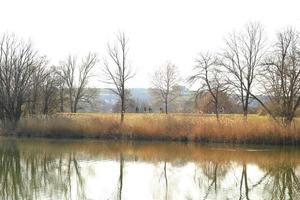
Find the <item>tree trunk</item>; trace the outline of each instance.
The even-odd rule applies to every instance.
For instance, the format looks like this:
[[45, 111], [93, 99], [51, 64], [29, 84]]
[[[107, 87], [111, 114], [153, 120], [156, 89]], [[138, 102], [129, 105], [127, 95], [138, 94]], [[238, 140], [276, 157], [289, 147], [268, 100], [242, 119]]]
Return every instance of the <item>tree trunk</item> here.
[[70, 111], [72, 114], [74, 109], [73, 108], [73, 104], [71, 100], [70, 102]]
[[76, 97], [75, 95], [73, 110], [74, 108], [73, 112], [76, 113], [77, 111], [77, 109], [79, 101], [79, 92], [80, 92], [78, 89], [77, 93]]
[[76, 100], [74, 103], [73, 109], [73, 113], [76, 113], [77, 111], [77, 106], [78, 102]]
[[122, 124], [124, 120], [125, 106], [125, 100], [124, 96], [122, 97], [121, 98], [121, 122]]
[[245, 98], [246, 98], [245, 101], [243, 108], [243, 116], [245, 121], [247, 121], [248, 111], [249, 98], [249, 94], [247, 91], [247, 94]]
[[219, 114], [218, 103], [216, 103], [215, 108], [216, 117], [219, 122]]
[[169, 102], [165, 101], [165, 114], [168, 114], [168, 103]]
[[48, 106], [49, 108], [48, 103], [49, 101], [47, 97], [45, 100], [43, 112], [44, 115], [48, 114], [48, 109], [49, 111]]
[[73, 97], [71, 89], [69, 92], [69, 99], [70, 103], [69, 101], [70, 105], [70, 110], [72, 114], [74, 110], [73, 105]]
[[247, 122], [248, 112], [244, 107], [243, 109], [243, 121], [246, 122]]
[[219, 121], [219, 100], [218, 102], [219, 98], [218, 91], [217, 93], [214, 97], [213, 95], [214, 100], [215, 112], [218, 123]]
[[64, 112], [64, 89], [62, 88], [60, 92], [60, 112]]

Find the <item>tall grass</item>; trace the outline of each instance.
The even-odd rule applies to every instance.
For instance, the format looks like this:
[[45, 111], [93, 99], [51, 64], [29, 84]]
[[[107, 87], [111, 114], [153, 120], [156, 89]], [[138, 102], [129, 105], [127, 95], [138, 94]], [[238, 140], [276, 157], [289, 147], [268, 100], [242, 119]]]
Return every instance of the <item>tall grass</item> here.
[[45, 118], [25, 118], [20, 121], [17, 127], [15, 135], [24, 136], [51, 137], [62, 137], [83, 138], [81, 137], [94, 138], [135, 139], [154, 140], [172, 140], [210, 142], [227, 143], [264, 144], [300, 144], [300, 130], [297, 122], [291, 127], [285, 128], [266, 117], [252, 116], [246, 121], [240, 116], [223, 115], [218, 122], [213, 116], [190, 114], [171, 114], [167, 115], [161, 114], [127, 114], [124, 122], [121, 126], [119, 116], [115, 114], [60, 114]]

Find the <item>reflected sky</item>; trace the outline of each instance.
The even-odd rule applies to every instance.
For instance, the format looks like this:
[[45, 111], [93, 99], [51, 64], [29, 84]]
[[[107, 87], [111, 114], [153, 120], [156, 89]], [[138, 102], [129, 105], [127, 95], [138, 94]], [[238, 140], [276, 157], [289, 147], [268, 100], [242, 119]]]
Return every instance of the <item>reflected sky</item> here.
[[94, 140], [57, 140], [0, 138], [0, 199], [133, 199], [256, 199], [300, 199], [300, 149], [288, 147], [245, 146], [185, 144], [179, 143], [96, 141]]

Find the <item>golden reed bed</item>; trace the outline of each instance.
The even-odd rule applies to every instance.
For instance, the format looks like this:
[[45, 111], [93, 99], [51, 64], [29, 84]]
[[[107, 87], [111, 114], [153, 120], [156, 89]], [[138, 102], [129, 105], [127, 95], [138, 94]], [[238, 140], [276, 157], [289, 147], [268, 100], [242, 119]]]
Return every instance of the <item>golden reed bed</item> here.
[[267, 117], [254, 115], [250, 115], [246, 122], [241, 115], [222, 115], [218, 123], [213, 115], [187, 114], [126, 114], [124, 123], [121, 126], [118, 114], [90, 114], [59, 114], [46, 118], [34, 117], [22, 119], [18, 125], [15, 133], [19, 136], [46, 137], [77, 138], [101, 138], [124, 139], [161, 140], [170, 140], [225, 143], [254, 144], [300, 144], [300, 133], [299, 124], [297, 119], [290, 128], [283, 127]]

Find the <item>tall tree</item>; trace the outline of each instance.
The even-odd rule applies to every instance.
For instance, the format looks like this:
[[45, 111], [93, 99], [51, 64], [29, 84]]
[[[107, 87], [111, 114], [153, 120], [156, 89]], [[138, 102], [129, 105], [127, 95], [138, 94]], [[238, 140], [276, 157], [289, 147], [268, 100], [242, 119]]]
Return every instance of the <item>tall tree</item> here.
[[243, 109], [243, 113], [245, 118], [247, 118], [249, 105], [250, 101], [250, 94], [253, 88], [255, 78], [258, 73], [258, 69], [261, 64], [263, 57], [264, 53], [264, 49], [263, 30], [262, 25], [258, 23], [250, 23], [245, 26], [245, 31], [238, 33], [234, 33], [230, 35], [226, 40], [226, 48], [222, 55], [223, 57], [221, 64], [227, 69], [228, 75], [228, 81], [239, 99]]
[[68, 92], [70, 107], [70, 111], [74, 113], [76, 113], [78, 108], [78, 103], [85, 97], [86, 93], [86, 87], [92, 75], [91, 73], [93, 69], [97, 62], [97, 55], [93, 53], [89, 53], [81, 62], [78, 66], [77, 63], [77, 58], [73, 56], [69, 56], [67, 60], [61, 64], [60, 68], [59, 69], [59, 73], [60, 75], [63, 79], [67, 88]]
[[295, 113], [300, 104], [300, 42], [299, 33], [293, 29], [289, 28], [277, 34], [277, 41], [274, 46], [274, 48], [270, 55], [267, 59], [265, 63], [261, 74], [260, 79], [263, 84], [264, 92], [267, 96], [269, 98], [269, 102], [277, 107], [275, 110], [270, 109], [262, 100], [252, 93], [251, 94], [268, 112], [270, 114], [275, 118], [280, 117], [284, 125], [289, 125], [293, 120], [295, 116]]
[[124, 120], [124, 115], [126, 111], [126, 107], [125, 103], [126, 99], [126, 84], [129, 79], [133, 78], [135, 74], [133, 73], [131, 65], [130, 66], [127, 59], [128, 49], [128, 39], [124, 33], [119, 33], [117, 36], [117, 41], [116, 45], [112, 46], [108, 44], [107, 52], [108, 54], [108, 58], [104, 60], [104, 68], [103, 72], [106, 79], [104, 82], [113, 86], [112, 92], [118, 96], [121, 102], [121, 124]]
[[7, 120], [11, 122], [16, 122], [20, 119], [22, 112], [22, 107], [24, 103], [28, 102], [30, 94], [30, 88], [32, 88], [33, 82], [32, 76], [37, 70], [40, 66], [44, 66], [45, 59], [39, 56], [32, 46], [30, 42], [25, 42], [16, 38], [15, 36], [11, 35], [4, 35], [0, 40], [0, 111], [0, 116], [1, 120]]
[[219, 68], [218, 61], [217, 57], [213, 55], [210, 53], [201, 53], [198, 59], [196, 60], [197, 64], [194, 68], [195, 74], [190, 77], [189, 80], [192, 83], [199, 82], [200, 86], [198, 89], [196, 94], [197, 94], [196, 98], [203, 96], [208, 92], [212, 98], [211, 97], [211, 101], [213, 104], [215, 109], [216, 118], [219, 119], [220, 104], [221, 102], [220, 100], [227, 89], [227, 84]]
[[173, 64], [169, 62], [165, 63], [167, 64], [162, 65], [159, 69], [155, 71], [151, 78], [152, 78], [152, 87], [153, 85], [152, 93], [159, 101], [163, 102], [165, 109], [165, 113], [168, 114], [168, 107], [170, 103], [180, 96], [180, 92], [181, 92], [179, 85], [180, 79], [177, 67]]

